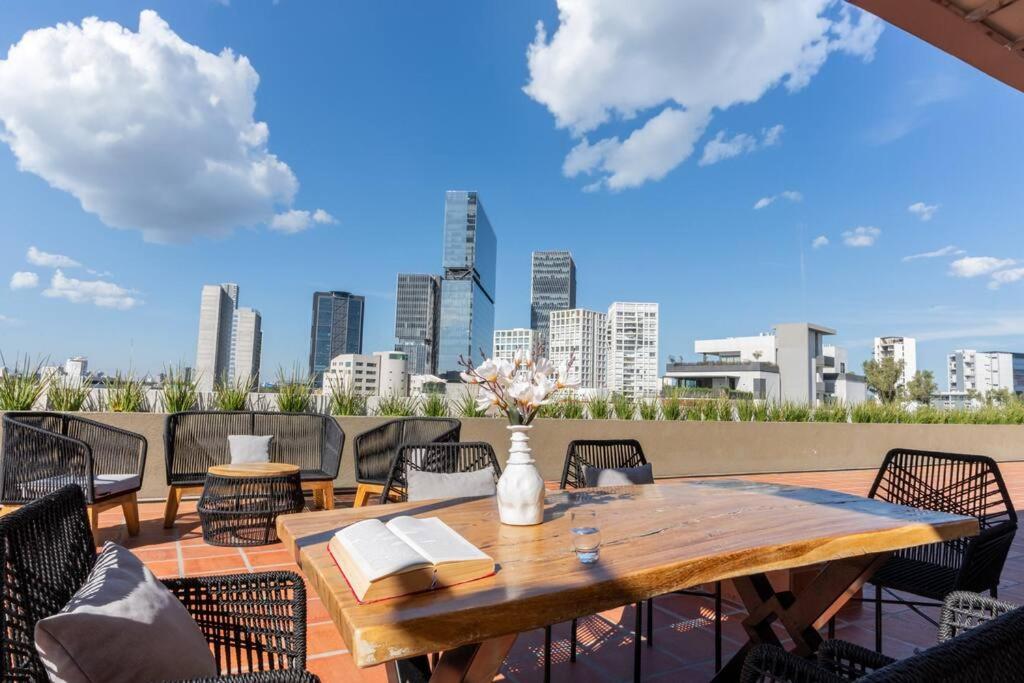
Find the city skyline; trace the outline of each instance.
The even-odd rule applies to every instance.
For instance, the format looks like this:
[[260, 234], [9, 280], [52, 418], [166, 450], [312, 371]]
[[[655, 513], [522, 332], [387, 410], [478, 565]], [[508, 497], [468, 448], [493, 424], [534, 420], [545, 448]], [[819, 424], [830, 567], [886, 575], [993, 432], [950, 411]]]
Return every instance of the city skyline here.
[[[1016, 228], [1012, 160], [1024, 147], [1013, 125], [1024, 111], [1021, 95], [895, 29], [865, 36], [860, 55], [840, 44], [798, 84], [772, 61], [776, 82], [752, 84], [754, 94], [741, 106], [730, 93], [695, 127], [678, 116], [692, 93], [647, 82], [660, 102], [642, 102], [634, 113], [620, 100], [594, 101], [569, 83], [551, 83], [552, 40], [562, 27], [555, 2], [524, 2], [501, 8], [464, 4], [439, 13], [423, 8], [314, 8], [285, 3], [266, 8], [210, 3], [199, 12], [157, 1], [144, 35], [167, 35], [216, 59], [224, 47], [247, 58], [248, 87], [241, 122], [254, 144], [241, 158], [262, 163], [272, 155], [288, 168], [260, 196], [229, 194], [223, 183], [197, 183], [223, 191], [232, 226], [212, 224], [210, 199], [180, 183], [166, 186], [168, 225], [120, 213], [151, 179], [136, 165], [91, 202], [81, 182], [53, 183], [61, 170], [24, 165], [19, 147], [0, 144], [0, 185], [4, 192], [0, 349], [5, 355], [88, 356], [95, 370], [134, 369], [142, 375], [193, 359], [196, 293], [205, 282], [238, 281], [264, 316], [263, 370], [306, 364], [310, 291], [348, 290], [366, 295], [365, 350], [394, 348], [395, 273], [438, 273], [438, 198], [447, 188], [474, 187], [485, 199], [500, 242], [494, 328], [526, 327], [532, 251], [568, 248], [580, 265], [578, 307], [600, 310], [612, 299], [660, 302], [660, 368], [670, 354], [687, 356], [695, 339], [749, 333], [781, 320], [818, 320], [837, 327], [854, 369], [871, 356], [876, 335], [916, 337], [918, 362], [942, 384], [948, 354], [955, 349], [1024, 349], [1024, 315], [1019, 306], [1024, 237]], [[27, 32], [71, 22], [64, 35], [81, 26], [84, 13], [61, 2], [6, 2], [0, 9], [0, 39], [17, 46]], [[622, 162], [655, 118], [692, 141], [648, 151], [650, 164], [630, 179]], [[158, 141], [170, 122], [142, 118], [138, 89], [123, 81], [109, 97]], [[141, 16], [136, 8], [101, 6], [95, 13], [139, 37]], [[684, 9], [658, 18], [684, 40], [709, 27]], [[459, 32], [450, 20], [457, 13], [467, 21], [496, 26], [485, 47]], [[687, 62], [663, 66], [699, 95], [709, 88]], [[53, 130], [76, 129], [75, 107], [51, 107]], [[19, 117], [17, 91], [3, 91], [0, 121]], [[716, 30], [726, 44], [743, 39], [764, 57], [758, 37], [734, 34], [732, 25]], [[982, 119], [991, 121], [970, 140], [943, 134]], [[49, 135], [65, 145], [53, 159], [78, 160], [76, 141]], [[394, 34], [359, 31], [373, 12]], [[309, 90], [327, 90], [323, 100], [300, 108], [294, 104]], [[839, 5], [823, 9], [829, 27], [841, 21]], [[455, 73], [456, 77], [424, 87], [430, 73]], [[0, 71], [25, 64], [4, 52]], [[469, 105], [452, 107], [469, 87], [475, 94]], [[709, 53], [706, 72], [727, 67]], [[962, 168], [983, 168], [988, 172], [963, 177]], [[313, 57], [304, 45], [330, 45]], [[210, 149], [206, 138], [191, 139], [199, 150]], [[852, 27], [864, 20], [851, 8]], [[82, 136], [103, 137], [86, 125]], [[580, 99], [558, 100], [561, 90]]]

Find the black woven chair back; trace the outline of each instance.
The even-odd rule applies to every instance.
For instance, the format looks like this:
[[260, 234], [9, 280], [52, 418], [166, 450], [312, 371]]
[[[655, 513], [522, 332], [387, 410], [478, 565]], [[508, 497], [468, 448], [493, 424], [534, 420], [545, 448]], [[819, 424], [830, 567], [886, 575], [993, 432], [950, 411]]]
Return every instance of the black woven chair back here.
[[622, 439], [620, 440], [574, 440], [569, 443], [564, 465], [560, 488], [580, 488], [586, 486], [584, 472], [587, 466], [598, 468], [617, 468], [641, 466], [647, 463], [640, 442], [632, 439]]
[[271, 442], [271, 461], [298, 465], [304, 479], [315, 478], [332, 479], [337, 476], [344, 442], [344, 433], [333, 418], [325, 415], [304, 413], [193, 411], [168, 415], [165, 430], [166, 475], [168, 484], [201, 484], [209, 467], [230, 462], [228, 435], [269, 435], [274, 437]]
[[84, 583], [95, 562], [96, 552], [86, 512], [84, 494], [79, 486], [68, 486], [0, 518], [0, 550], [3, 554], [3, 576], [2, 619], [0, 623], [0, 681], [48, 681], [47, 676], [34, 648], [34, 631], [36, 622], [60, 611]]
[[452, 443], [460, 441], [461, 423], [458, 419], [444, 418], [402, 418], [387, 422], [357, 436], [354, 442], [354, 454], [356, 478], [359, 483], [374, 483], [384, 485], [401, 446], [408, 444], [439, 443]]
[[462, 443], [439, 443], [407, 444], [401, 447], [381, 495], [381, 503], [407, 501], [408, 473], [413, 470], [435, 473], [458, 473], [478, 471], [489, 468], [493, 470], [495, 483], [501, 475], [501, 470], [492, 446], [485, 442], [466, 442]]

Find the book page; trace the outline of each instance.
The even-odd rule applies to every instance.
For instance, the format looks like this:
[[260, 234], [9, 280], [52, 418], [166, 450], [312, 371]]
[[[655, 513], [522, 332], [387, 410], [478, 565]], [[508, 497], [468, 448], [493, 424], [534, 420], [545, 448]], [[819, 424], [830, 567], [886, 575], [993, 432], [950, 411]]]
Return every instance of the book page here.
[[392, 519], [386, 525], [394, 534], [418, 553], [435, 565], [474, 560], [490, 560], [488, 556], [436, 517], [423, 519], [404, 516]]
[[351, 557], [359, 566], [359, 570], [369, 582], [390, 576], [433, 564], [388, 528], [384, 523], [377, 519], [368, 519], [350, 525], [336, 532], [335, 536]]

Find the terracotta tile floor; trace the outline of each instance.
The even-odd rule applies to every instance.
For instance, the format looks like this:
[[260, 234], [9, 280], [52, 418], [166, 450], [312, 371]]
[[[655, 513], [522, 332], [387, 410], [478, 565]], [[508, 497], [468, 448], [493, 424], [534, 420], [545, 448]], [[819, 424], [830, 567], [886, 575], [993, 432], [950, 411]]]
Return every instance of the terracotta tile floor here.
[[[162, 529], [162, 504], [149, 503], [141, 505], [142, 531], [136, 539], [127, 537], [119, 511], [107, 511], [101, 517], [100, 541], [114, 540], [131, 548], [159, 577], [227, 573], [296, 568], [280, 544], [249, 549], [213, 547], [203, 544], [194, 502], [184, 501], [175, 530]], [[643, 649], [643, 679], [653, 681], [704, 681], [713, 675], [713, 615], [710, 600], [672, 595], [655, 599], [655, 647]], [[631, 681], [634, 613], [630, 606], [581, 619], [578, 662], [569, 663], [569, 624], [558, 625], [554, 628], [552, 681]], [[358, 670], [318, 598], [311, 591], [308, 608], [308, 667], [326, 683], [387, 680], [382, 667]], [[936, 642], [936, 629], [907, 608], [887, 608], [885, 619], [885, 652], [903, 657]], [[864, 495], [875, 475], [870, 470], [749, 476], [745, 478], [826, 488]], [[543, 632], [539, 630], [520, 635], [501, 672], [501, 681], [538, 681], [542, 679]], [[867, 646], [873, 646], [873, 608], [852, 603], [837, 618], [837, 636]], [[1012, 548], [1000, 589], [1000, 597], [1024, 605], [1024, 535], [1020, 535]], [[745, 640], [740, 623], [744, 614], [739, 604], [725, 602], [724, 653], [726, 660]], [[1014, 500], [1024, 500], [1024, 463], [1007, 463], [1001, 467]], [[351, 495], [337, 495], [337, 506], [351, 505]]]

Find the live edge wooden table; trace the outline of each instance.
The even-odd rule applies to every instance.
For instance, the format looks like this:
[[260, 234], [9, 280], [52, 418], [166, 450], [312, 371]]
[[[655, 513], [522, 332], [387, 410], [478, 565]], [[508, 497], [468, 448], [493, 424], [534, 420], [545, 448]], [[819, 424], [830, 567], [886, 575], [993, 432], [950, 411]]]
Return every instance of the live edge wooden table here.
[[[771, 624], [777, 620], [789, 635], [796, 653], [809, 656], [822, 641], [818, 631], [860, 588], [894, 550], [978, 534], [975, 518], [920, 510], [827, 490], [733, 480], [705, 480], [648, 485], [548, 493], [544, 524], [532, 527], [501, 526], [494, 499], [460, 499], [386, 505], [283, 516], [278, 519], [278, 532], [325, 605], [360, 668], [442, 652], [430, 681], [491, 681], [519, 633], [702, 584], [731, 578], [748, 613], [743, 624], [750, 640], [723, 669], [715, 680], [736, 680], [748, 648], [757, 643], [780, 644]], [[438, 591], [362, 605], [358, 604], [325, 547], [335, 530], [360, 519], [399, 515], [437, 516], [494, 558], [499, 568], [494, 576]], [[598, 563], [589, 567], [577, 562], [571, 546], [568, 511], [577, 505], [596, 508], [603, 540]], [[800, 592], [774, 591], [766, 572], [819, 564], [823, 567]], [[402, 667], [387, 666], [391, 680], [400, 680]]]

